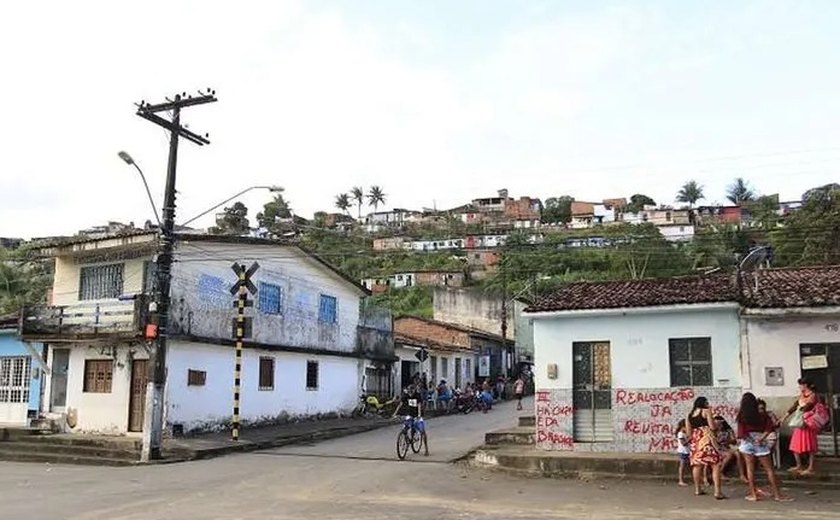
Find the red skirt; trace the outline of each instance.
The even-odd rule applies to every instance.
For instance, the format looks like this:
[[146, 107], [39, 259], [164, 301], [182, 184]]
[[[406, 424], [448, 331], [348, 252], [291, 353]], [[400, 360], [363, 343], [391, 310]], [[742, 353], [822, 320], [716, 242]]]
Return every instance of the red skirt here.
[[818, 447], [817, 432], [810, 428], [804, 427], [800, 427], [794, 429], [790, 443], [790, 451], [797, 454], [808, 453], [815, 453]]
[[690, 451], [691, 449], [690, 460], [692, 466], [705, 465], [715, 465], [721, 463], [721, 455], [712, 439], [714, 434], [705, 427], [703, 428], [693, 428], [690, 443]]

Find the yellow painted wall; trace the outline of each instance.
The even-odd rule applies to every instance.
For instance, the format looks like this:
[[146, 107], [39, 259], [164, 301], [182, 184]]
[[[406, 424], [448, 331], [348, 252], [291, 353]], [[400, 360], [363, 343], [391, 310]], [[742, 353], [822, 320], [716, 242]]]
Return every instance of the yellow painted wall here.
[[72, 257], [57, 257], [55, 264], [55, 274], [53, 290], [53, 305], [68, 305], [78, 303], [80, 272], [81, 267], [92, 265], [106, 265], [112, 263], [124, 263], [124, 282], [123, 293], [127, 294], [138, 293], [142, 291], [143, 281], [143, 267], [145, 261], [151, 260], [151, 256], [147, 258], [140, 258], [107, 262], [87, 263]]

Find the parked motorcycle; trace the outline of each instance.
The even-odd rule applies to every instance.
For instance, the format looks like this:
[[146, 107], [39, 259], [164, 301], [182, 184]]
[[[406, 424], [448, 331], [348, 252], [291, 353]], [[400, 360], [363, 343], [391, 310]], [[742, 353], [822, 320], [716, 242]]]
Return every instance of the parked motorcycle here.
[[455, 408], [457, 412], [464, 414], [469, 414], [476, 408], [477, 404], [476, 396], [470, 392], [463, 392], [457, 391], [455, 399]]
[[378, 415], [384, 417], [388, 417], [393, 414], [399, 401], [399, 396], [395, 396], [386, 401], [380, 401], [378, 397], [374, 395], [361, 394], [359, 398], [359, 402], [353, 413], [354, 417], [360, 417], [374, 415]]

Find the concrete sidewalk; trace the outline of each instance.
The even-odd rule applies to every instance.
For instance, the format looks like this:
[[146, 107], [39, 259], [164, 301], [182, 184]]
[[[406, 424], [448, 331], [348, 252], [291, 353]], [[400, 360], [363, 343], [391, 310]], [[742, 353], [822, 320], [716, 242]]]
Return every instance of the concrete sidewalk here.
[[[553, 451], [539, 450], [532, 446], [522, 445], [518, 446], [510, 445], [499, 446], [485, 445], [472, 453], [468, 460], [475, 466], [498, 469], [521, 475], [561, 478], [593, 479], [598, 478], [620, 478], [666, 480], [676, 480], [678, 461], [675, 455], [667, 454]], [[795, 476], [782, 469], [777, 470], [777, 474], [784, 486], [804, 486], [840, 488], [840, 459], [822, 458], [818, 460], [817, 475], [810, 477]], [[758, 478], [762, 480], [766, 478], [762, 471], [758, 471]]]
[[241, 430], [239, 442], [231, 440], [229, 431], [211, 433], [179, 438], [164, 439], [162, 463], [204, 459], [232, 453], [253, 451], [296, 444], [301, 444], [347, 436], [369, 431], [395, 424], [394, 420], [375, 418], [368, 419], [339, 418], [325, 420], [300, 422]]

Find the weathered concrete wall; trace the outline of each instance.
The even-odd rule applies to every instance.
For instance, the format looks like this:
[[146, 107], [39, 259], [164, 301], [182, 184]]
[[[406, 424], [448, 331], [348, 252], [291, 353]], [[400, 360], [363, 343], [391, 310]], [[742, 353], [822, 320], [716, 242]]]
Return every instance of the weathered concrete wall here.
[[572, 389], [541, 389], [536, 392], [535, 406], [536, 418], [536, 440], [538, 448], [545, 450], [640, 452], [673, 452], [677, 449], [676, 424], [689, 413], [696, 397], [703, 396], [708, 398], [715, 414], [723, 416], [734, 428], [735, 421], [742, 392], [742, 388], [702, 387], [688, 388], [618, 388], [612, 390], [611, 405], [613, 432], [613, 442], [593, 443], [578, 443], [574, 441], [574, 411]]
[[[827, 343], [840, 343], [840, 313], [833, 315], [817, 317], [779, 318], [743, 317], [743, 329], [746, 334], [742, 340], [744, 347], [744, 386], [767, 400], [768, 406], [778, 414], [784, 414], [793, 402], [798, 392], [797, 380], [801, 377], [808, 376], [808, 370], [801, 370], [800, 351], [800, 344]], [[780, 370], [783, 376], [783, 385], [769, 384], [764, 371], [769, 368]]]
[[524, 303], [516, 300], [513, 304], [514, 336], [517, 350], [521, 361], [523, 357], [533, 360], [534, 350], [534, 325], [531, 317], [523, 313], [524, 309], [528, 306]]
[[[148, 359], [148, 355], [142, 344], [124, 344], [112, 346], [104, 345], [71, 345], [68, 369], [66, 411], [75, 410], [77, 422], [72, 431], [81, 432], [116, 434], [126, 433], [128, 429], [130, 386], [132, 359]], [[113, 359], [111, 393], [94, 393], [84, 392], [85, 361], [89, 359]], [[48, 375], [44, 378], [45, 390], [45, 400], [49, 401], [51, 381]], [[47, 363], [52, 366], [53, 348], [49, 348]]]
[[[296, 248], [274, 246], [179, 242], [177, 260], [173, 270], [172, 299], [173, 329], [179, 333], [194, 336], [230, 339], [232, 335], [232, 322], [235, 312], [229, 289], [236, 279], [231, 267], [234, 260], [249, 266], [254, 260], [261, 264], [253, 279], [255, 286], [262, 282], [280, 286], [282, 290], [282, 311], [278, 314], [270, 314], [260, 308], [257, 294], [254, 308], [246, 312], [253, 317], [252, 342], [300, 347], [311, 347], [349, 352], [356, 348], [360, 291]], [[326, 323], [319, 321], [319, 305], [321, 294], [337, 298], [338, 323]]]
[[[434, 288], [434, 319], [451, 323], [455, 323], [474, 328], [493, 334], [500, 335], [502, 320], [502, 298], [487, 295], [480, 291], [468, 289]], [[514, 338], [516, 326], [513, 306], [509, 306], [508, 313], [508, 338]]]
[[[294, 418], [329, 414], [348, 413], [355, 406], [359, 390], [359, 367], [362, 362], [353, 358], [307, 355], [251, 349], [244, 349], [241, 382], [241, 417], [244, 424], [255, 424], [279, 422]], [[229, 423], [232, 411], [234, 372], [234, 348], [179, 341], [172, 341], [168, 358], [168, 378], [166, 392], [166, 420], [168, 425], [181, 424], [185, 431], [217, 429]], [[259, 357], [272, 357], [275, 361], [274, 389], [259, 390]], [[314, 390], [306, 389], [306, 372], [309, 359], [319, 363], [318, 388]], [[206, 384], [202, 386], [187, 386], [187, 373], [189, 369], [206, 371]]]

